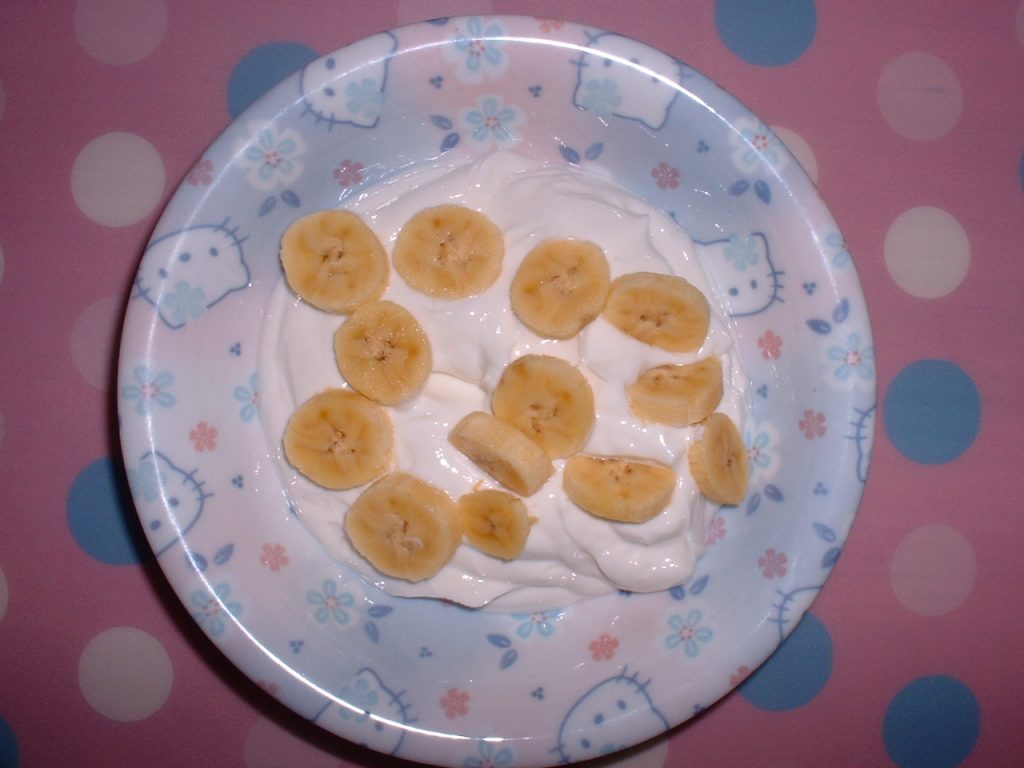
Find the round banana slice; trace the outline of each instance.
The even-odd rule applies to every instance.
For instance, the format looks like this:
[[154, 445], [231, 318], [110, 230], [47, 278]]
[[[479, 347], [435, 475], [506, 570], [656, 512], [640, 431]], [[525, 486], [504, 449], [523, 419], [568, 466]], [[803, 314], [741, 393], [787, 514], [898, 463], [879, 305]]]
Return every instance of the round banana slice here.
[[457, 502], [460, 524], [466, 540], [474, 547], [489, 555], [505, 560], [515, 559], [523, 552], [531, 528], [538, 518], [530, 516], [523, 501], [514, 495], [497, 489], [484, 489], [463, 495]]
[[288, 284], [303, 299], [319, 309], [336, 314], [347, 314], [363, 303], [379, 298], [387, 287], [389, 276], [389, 266], [386, 252], [375, 234], [363, 220], [352, 212], [341, 210], [324, 210], [304, 216], [291, 224], [281, 239], [280, 258]]
[[386, 575], [415, 582], [432, 577], [452, 558], [462, 539], [456, 504], [452, 498], [442, 490], [410, 474], [395, 472], [384, 476], [364, 491], [346, 512], [344, 525], [346, 534], [357, 552], [369, 561], [374, 568]]
[[357, 393], [340, 389], [329, 389], [310, 398], [293, 413], [285, 430], [283, 445], [286, 458], [303, 475], [323, 487], [338, 490], [356, 487], [367, 483], [386, 471], [391, 459], [393, 440], [392, 424], [384, 409]]
[[671, 426], [686, 426], [698, 423], [708, 417], [718, 406], [722, 399], [724, 387], [722, 367], [718, 358], [710, 357], [695, 363], [683, 365], [664, 365], [646, 370], [626, 390], [632, 412], [644, 420]]
[[546, 240], [530, 251], [521, 263], [512, 281], [510, 292], [511, 306], [518, 318], [534, 332], [545, 338], [566, 339], [574, 336], [601, 313], [607, 300], [610, 286], [610, 274], [607, 260], [601, 248], [589, 241], [569, 239]]
[[563, 487], [569, 499], [582, 509], [597, 517], [617, 522], [640, 523], [652, 518], [668, 506], [676, 484], [676, 474], [671, 468], [652, 460], [612, 456], [594, 456], [578, 454], [566, 460], [563, 478]]
[[334, 349], [338, 367], [345, 380], [360, 393], [382, 404], [393, 405], [405, 401], [420, 391], [432, 370], [432, 352], [429, 340], [421, 325], [407, 309], [391, 301], [382, 300], [361, 305], [339, 328], [334, 335]]
[[691, 473], [700, 491], [711, 501], [722, 504], [737, 505], [747, 496], [749, 470], [746, 445], [738, 429], [729, 417], [716, 411], [707, 418], [702, 438], [690, 446], [688, 453], [688, 462]]
[[451, 204], [426, 209], [413, 216], [403, 227], [398, 236], [393, 253], [395, 268], [412, 288], [430, 296], [446, 299], [457, 299], [479, 294], [492, 285], [500, 274], [504, 253], [504, 243], [501, 231], [488, 217], [471, 209]]
[[621, 276], [613, 281], [603, 315], [606, 319], [625, 333], [645, 343], [673, 352], [688, 352], [698, 350], [706, 339], [710, 323], [710, 304], [702, 292], [682, 277], [663, 274], [637, 272]]
[[481, 469], [507, 488], [522, 496], [530, 496], [542, 487], [553, 472], [551, 460], [543, 448], [516, 428], [487, 413], [476, 411], [467, 415], [449, 433], [449, 441]]
[[530, 354], [520, 357], [506, 367], [492, 395], [492, 410], [496, 417], [518, 429], [539, 444], [551, 458], [563, 458], [579, 451], [584, 447], [595, 421], [595, 402], [591, 387], [581, 372], [566, 361], [552, 356]]

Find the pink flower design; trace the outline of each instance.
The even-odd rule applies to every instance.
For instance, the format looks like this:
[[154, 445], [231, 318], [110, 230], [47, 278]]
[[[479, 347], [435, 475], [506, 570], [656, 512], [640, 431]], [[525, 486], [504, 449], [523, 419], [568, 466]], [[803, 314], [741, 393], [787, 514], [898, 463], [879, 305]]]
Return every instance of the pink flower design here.
[[279, 544], [270, 544], [268, 543], [263, 545], [262, 553], [260, 559], [261, 563], [269, 568], [275, 573], [290, 562], [283, 545]]
[[658, 164], [651, 172], [651, 176], [656, 179], [657, 186], [662, 189], [675, 189], [679, 186], [680, 173], [678, 169], [663, 161]]
[[447, 718], [451, 719], [468, 714], [469, 693], [454, 687], [449, 689], [444, 697], [440, 700], [440, 704]]
[[345, 160], [339, 164], [333, 173], [334, 177], [342, 187], [348, 188], [356, 185], [360, 183], [364, 180], [364, 172], [365, 168], [362, 163], [350, 160]]
[[773, 548], [769, 548], [758, 560], [758, 565], [762, 572], [765, 578], [771, 579], [771, 578], [784, 576], [787, 571], [787, 565], [788, 559], [785, 553], [778, 552]]
[[211, 451], [215, 449], [217, 445], [218, 430], [210, 425], [205, 421], [201, 421], [196, 427], [189, 432], [189, 436], [196, 450], [200, 452]]
[[757, 340], [758, 346], [761, 350], [762, 357], [767, 360], [777, 359], [781, 356], [782, 348], [782, 338], [774, 334], [773, 330], [767, 330], [763, 336]]
[[212, 173], [214, 169], [212, 161], [208, 159], [203, 158], [191, 169], [186, 178], [187, 183], [194, 186], [211, 184], [213, 179]]
[[825, 417], [823, 413], [810, 410], [806, 410], [803, 419], [800, 420], [799, 427], [808, 440], [823, 436], [826, 432]]
[[738, 686], [741, 683], [749, 676], [751, 671], [749, 667], [745, 665], [738, 667], [734, 673], [730, 675], [729, 682], [732, 687]]
[[538, 19], [541, 32], [550, 33], [562, 28], [564, 25], [564, 21], [551, 19]]
[[606, 633], [602, 633], [599, 637], [589, 643], [589, 648], [592, 658], [596, 661], [603, 660], [611, 660], [614, 656], [619, 645], [618, 639]]
[[257, 683], [260, 687], [273, 697], [276, 697], [279, 689], [277, 683], [270, 682], [263, 680], [258, 680]]
[[725, 520], [721, 515], [717, 515], [712, 521], [707, 531], [706, 538], [706, 546], [710, 546], [726, 537], [726, 533]]

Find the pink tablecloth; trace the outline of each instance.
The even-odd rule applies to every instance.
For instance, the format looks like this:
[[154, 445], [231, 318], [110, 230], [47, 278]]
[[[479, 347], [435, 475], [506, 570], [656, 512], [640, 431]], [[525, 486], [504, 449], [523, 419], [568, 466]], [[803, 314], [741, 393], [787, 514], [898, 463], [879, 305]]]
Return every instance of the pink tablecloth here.
[[863, 282], [876, 340], [879, 408], [873, 464], [861, 512], [832, 577], [778, 664], [776, 689], [741, 688], [693, 722], [609, 763], [640, 768], [695, 766], [1000, 766], [1017, 764], [1024, 749], [1020, 703], [1023, 620], [1016, 593], [1023, 581], [1020, 458], [1024, 269], [1024, 4], [1017, 0], [967, 2], [816, 2], [812, 0], [636, 0], [306, 2], [302, 3], [136, 0], [81, 0], [76, 3], [6, 3], [0, 32], [0, 456], [0, 766], [317, 766], [398, 765], [330, 736], [289, 712], [225, 662], [176, 601], [154, 561], [125, 548], [118, 516], [132, 512], [111, 481], [119, 470], [113, 367], [119, 324], [132, 274], [161, 208], [210, 143], [242, 108], [277, 80], [319, 55], [373, 32], [433, 16], [466, 11], [566, 18], [627, 34], [682, 59], [732, 92], [774, 127], [812, 176], [845, 233]]

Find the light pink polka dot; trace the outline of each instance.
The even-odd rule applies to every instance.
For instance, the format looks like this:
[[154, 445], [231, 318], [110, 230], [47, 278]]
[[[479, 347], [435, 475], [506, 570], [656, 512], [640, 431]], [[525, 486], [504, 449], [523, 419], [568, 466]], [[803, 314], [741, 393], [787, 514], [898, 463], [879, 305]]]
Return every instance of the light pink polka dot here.
[[115, 350], [123, 309], [121, 296], [112, 296], [99, 299], [85, 308], [75, 321], [71, 335], [71, 354], [75, 365], [82, 377], [92, 386], [102, 391], [108, 389], [115, 362]]
[[970, 245], [965, 231], [957, 219], [943, 209], [925, 206], [911, 209], [901, 214], [892, 224], [887, 232], [884, 244], [885, 263], [892, 278], [905, 291], [916, 298], [933, 299], [947, 295], [959, 286], [969, 270], [971, 255]]
[[805, 140], [797, 133], [787, 128], [779, 126], [771, 126], [772, 130], [796, 158], [810, 179], [816, 184], [818, 180], [818, 171], [816, 158], [812, 150]]
[[100, 633], [89, 642], [80, 656], [78, 668], [79, 686], [87, 702], [99, 713], [112, 720], [124, 722], [143, 720], [158, 711], [166, 701], [170, 693], [174, 676], [172, 662], [164, 646], [150, 634], [132, 627], [116, 627]]
[[92, 141], [79, 153], [72, 168], [71, 183], [74, 199], [84, 214], [97, 223], [113, 227], [127, 226], [140, 220], [152, 212], [160, 202], [163, 193], [165, 174], [162, 159], [152, 144], [136, 134], [121, 132], [112, 132], [100, 136]]
[[476, 15], [492, 14], [494, 10], [494, 3], [490, 0], [449, 0], [441, 5], [434, 0], [398, 0], [397, 7], [397, 21], [399, 25], [428, 20], [439, 16]]
[[0, 620], [2, 620], [6, 612], [9, 600], [9, 589], [5, 574], [4, 573], [2, 568], [0, 568]]
[[895, 550], [890, 565], [891, 584], [897, 598], [903, 606], [914, 613], [924, 616], [939, 616], [953, 611], [967, 599], [975, 582], [977, 567], [974, 551], [969, 541], [955, 529], [942, 524], [932, 524], [917, 528], [905, 536]]
[[962, 90], [956, 75], [944, 61], [930, 54], [919, 52], [910, 52], [902, 55], [886, 64], [878, 81], [877, 96], [882, 115], [891, 128], [906, 138], [925, 141], [937, 139], [947, 134], [958, 122], [962, 107]]
[[338, 758], [297, 737], [278, 725], [261, 717], [252, 726], [246, 738], [244, 746], [244, 765], [248, 768], [280, 768], [280, 766], [303, 766], [303, 768], [339, 768], [340, 764]]
[[79, 43], [88, 54], [102, 63], [117, 66], [135, 63], [146, 57], [156, 49], [164, 35], [167, 23], [167, 10], [163, 0], [78, 0], [74, 15], [74, 30]]

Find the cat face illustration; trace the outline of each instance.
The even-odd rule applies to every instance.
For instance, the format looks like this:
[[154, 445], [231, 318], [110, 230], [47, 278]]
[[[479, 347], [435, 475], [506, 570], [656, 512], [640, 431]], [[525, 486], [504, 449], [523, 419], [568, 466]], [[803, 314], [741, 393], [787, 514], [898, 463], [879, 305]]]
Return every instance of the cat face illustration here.
[[775, 266], [767, 238], [762, 233], [756, 232], [748, 235], [734, 234], [725, 239], [703, 242], [697, 241], [702, 261], [710, 275], [720, 287], [727, 314], [732, 318], [748, 317], [762, 313], [776, 303], [783, 302], [781, 277], [785, 274]]
[[197, 470], [186, 471], [160, 452], [149, 451], [142, 455], [136, 466], [127, 468], [128, 479], [142, 525], [153, 550], [158, 557], [169, 549], [194, 526], [201, 516], [207, 499], [212, 495], [203, 490], [204, 483], [197, 478]]
[[353, 678], [339, 689], [338, 697], [346, 702], [348, 706], [333, 702], [327, 703], [312, 720], [335, 733], [345, 733], [350, 740], [388, 754], [396, 754], [404, 737], [404, 730], [393, 725], [410, 722], [408, 707], [401, 699], [401, 693], [396, 693], [386, 686], [379, 675], [373, 669], [366, 667], [359, 670]]
[[[305, 108], [303, 114], [312, 114], [318, 124], [324, 122], [329, 130], [340, 123], [366, 128], [376, 127], [384, 100], [389, 57], [397, 49], [397, 39], [389, 33], [382, 33], [352, 44], [307, 65], [300, 74], [299, 85]], [[354, 70], [346, 67], [345, 61], [365, 62]]]

